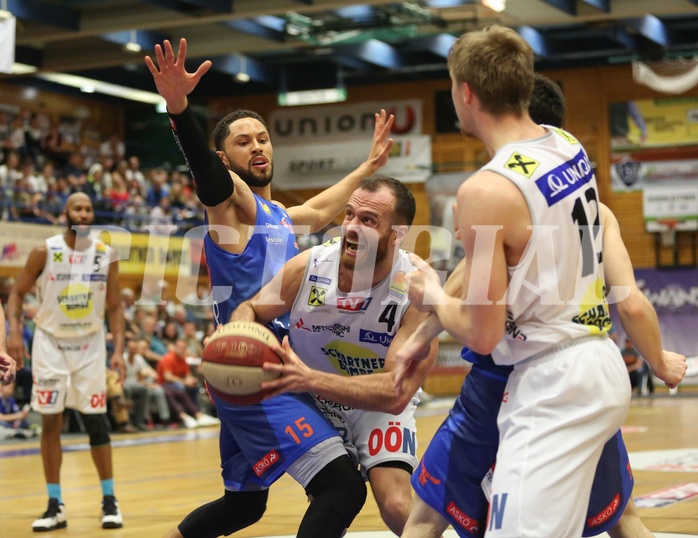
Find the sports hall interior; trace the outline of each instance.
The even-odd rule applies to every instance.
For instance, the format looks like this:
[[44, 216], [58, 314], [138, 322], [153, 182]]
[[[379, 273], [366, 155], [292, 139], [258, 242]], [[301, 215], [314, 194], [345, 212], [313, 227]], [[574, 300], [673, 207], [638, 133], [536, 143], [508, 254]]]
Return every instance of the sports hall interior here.
[[[673, 394], [656, 379], [652, 391], [644, 384], [635, 390], [623, 432], [636, 476], [634, 494], [646, 525], [660, 536], [698, 536], [698, 430], [694, 420], [698, 394], [698, 278], [696, 231], [647, 232], [642, 189], [616, 187], [610, 173], [616, 163], [612, 142], [610, 109], [613, 103], [662, 102], [670, 97], [635, 81], [630, 62], [613, 65], [540, 70], [562, 87], [566, 102], [565, 128], [581, 142], [594, 165], [601, 199], [615, 214], [634, 267], [642, 279], [677, 277], [683, 287], [672, 285], [653, 295], [666, 343], [675, 345], [690, 359], [686, 381]], [[78, 117], [75, 139], [62, 147], [59, 158], [66, 165], [76, 153], [85, 175], [99, 173], [100, 149], [113, 138], [124, 144], [123, 154], [109, 162], [117, 170], [119, 160], [140, 159], [136, 166], [146, 179], [136, 204], [130, 184], [118, 216], [105, 211], [105, 223], [134, 225], [131, 257], [125, 256], [120, 283], [127, 306], [138, 321], [133, 302], [149, 293], [161, 300], [146, 313], [157, 317], [159, 330], [176, 321], [176, 312], [196, 324], [197, 339], [211, 332], [210, 316], [199, 318], [181, 302], [186, 293], [195, 293], [197, 285], [208, 287], [206, 268], [195, 248], [183, 247], [183, 234], [171, 240], [179, 252], [158, 262], [155, 274], [145, 271], [149, 242], [142, 229], [153, 209], [147, 203], [151, 183], [176, 181], [189, 195], [183, 198], [176, 222], [187, 229], [200, 224], [202, 207], [193, 199], [184, 161], [178, 152], [165, 115], [154, 112], [150, 106], [78, 92], [64, 92], [0, 79], [0, 116], [9, 128], [16, 117], [27, 123], [40, 116], [44, 127], [55, 127]], [[123, 431], [111, 420], [116, 489], [125, 519], [124, 528], [109, 532], [114, 537], [161, 536], [193, 508], [221, 494], [216, 428], [189, 429], [173, 424], [150, 423], [145, 430]], [[479, 141], [437, 128], [444, 97], [450, 95], [451, 81], [447, 77], [349, 86], [344, 107], [368, 103], [379, 107], [388, 95], [388, 104], [419, 101], [421, 134], [430, 138], [431, 173], [450, 176], [468, 174], [487, 162], [487, 153]], [[0, 439], [0, 536], [9, 537], [29, 536], [29, 526], [44, 503], [45, 494], [37, 435]], [[42, 199], [21, 194], [27, 188], [3, 184], [3, 218], [0, 224], [0, 298], [4, 304], [13, 281], [26, 259], [26, 244], [37, 241], [37, 226], [61, 233], [60, 196], [53, 184]], [[46, 535], [92, 537], [101, 532], [94, 503], [99, 485], [90, 461], [86, 435], [67, 410], [62, 476], [64, 496], [70, 507], [70, 527]], [[459, 345], [444, 335], [437, 363], [423, 388], [432, 398], [418, 409], [418, 446], [422, 451], [448, 411], [469, 368], [458, 360]], [[243, 537], [292, 536], [307, 505], [302, 489], [286, 476], [272, 488], [267, 512], [262, 521], [235, 535]], [[215, 120], [237, 107], [255, 110], [267, 119], [279, 109], [276, 92], [212, 98], [197, 108], [209, 133]], [[348, 536], [380, 537], [389, 535], [370, 496]], [[417, 199], [416, 227], [435, 225], [428, 178], [408, 184]], [[320, 188], [272, 188], [273, 197], [288, 206], [304, 202], [318, 192]], [[672, 160], [690, 160], [698, 168], [698, 130], [692, 131], [693, 144], [662, 149]], [[670, 98], [685, 101], [687, 110], [698, 110], [698, 85]], [[432, 245], [428, 232], [414, 235], [415, 252], [427, 259]], [[39, 145], [38, 154], [23, 153], [23, 161], [33, 160], [37, 172], [48, 159]], [[178, 271], [183, 253], [194, 259], [186, 276]], [[18, 383], [15, 398], [22, 403], [28, 402], [27, 390]], [[139, 132], [133, 127], [139, 120], [148, 124]], [[54, 166], [54, 182], [61, 176], [60, 166]], [[617, 330], [619, 347], [624, 343], [622, 329]], [[137, 321], [130, 326], [135, 339], [138, 330]], [[38, 423], [40, 419], [32, 413], [29, 422]], [[7, 165], [8, 146], [2, 164]], [[666, 218], [669, 228], [677, 223]], [[671, 333], [681, 326], [683, 334]], [[123, 217], [131, 206], [130, 219]]]

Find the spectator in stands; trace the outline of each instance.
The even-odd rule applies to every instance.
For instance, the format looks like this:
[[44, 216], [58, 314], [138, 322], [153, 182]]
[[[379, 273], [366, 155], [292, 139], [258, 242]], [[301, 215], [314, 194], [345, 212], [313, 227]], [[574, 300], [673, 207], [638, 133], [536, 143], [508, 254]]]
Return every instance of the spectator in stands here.
[[211, 294], [208, 288], [205, 284], [197, 284], [195, 291], [186, 296], [181, 300], [187, 313], [187, 320], [195, 322], [198, 329], [204, 329], [206, 324], [213, 320]]
[[112, 134], [109, 138], [101, 143], [99, 151], [100, 157], [109, 157], [117, 161], [125, 158], [125, 145], [118, 134]]
[[163, 330], [162, 340], [169, 350], [173, 346], [174, 346], [178, 339], [180, 339], [180, 332], [176, 322], [174, 321], [168, 321], [165, 326]]
[[648, 363], [641, 357], [633, 345], [629, 338], [626, 337], [621, 353], [627, 368], [632, 389], [637, 389], [637, 393], [642, 396], [646, 396], [654, 392], [654, 384], [652, 378], [652, 373]]
[[[162, 423], [169, 423], [170, 419], [169, 409], [163, 387], [156, 383], [157, 375], [156, 371], [150, 367], [144, 358], [139, 352], [139, 342], [135, 340], [128, 340], [124, 354], [124, 360], [126, 368], [126, 373], [123, 385], [126, 396], [133, 401], [133, 423], [136, 428], [143, 431], [147, 429], [147, 423], [152, 421], [150, 410], [151, 406], [156, 406], [158, 417]], [[142, 341], [143, 345], [147, 348], [147, 341]]]
[[7, 149], [7, 140], [9, 136], [10, 132], [10, 121], [7, 113], [0, 110], [0, 163], [6, 159]]
[[41, 121], [38, 115], [32, 114], [28, 122], [25, 126], [24, 135], [25, 139], [24, 148], [24, 157], [32, 160], [32, 162], [39, 166], [43, 164], [44, 156], [42, 148], [42, 142], [44, 135], [41, 125]]
[[70, 148], [66, 143], [57, 126], [51, 125], [42, 140], [42, 151], [46, 158], [54, 163], [59, 169], [63, 169], [68, 162], [70, 153]]
[[63, 174], [68, 182], [71, 192], [85, 192], [85, 185], [87, 181], [87, 177], [83, 165], [83, 159], [82, 155], [76, 152], [71, 153], [67, 163], [63, 170]]
[[150, 214], [150, 233], [160, 235], [170, 235], [173, 230], [174, 220], [172, 210], [170, 206], [170, 202], [168, 196], [162, 196], [156, 206], [151, 209]]
[[198, 426], [206, 426], [220, 424], [218, 420], [202, 412], [199, 407], [198, 398], [201, 381], [191, 374], [191, 370], [186, 361], [186, 342], [180, 338], [176, 343], [173, 350], [167, 353], [157, 365], [158, 381], [164, 388], [172, 414], [178, 417], [186, 428], [194, 428]]
[[11, 382], [7, 384], [0, 382], [0, 439], [12, 437], [22, 438], [35, 437], [40, 433], [41, 429], [38, 425], [30, 425], [28, 418], [30, 409], [28, 404], [21, 408], [14, 398], [15, 383]]
[[36, 167], [33, 161], [26, 157], [22, 165], [22, 174], [27, 180], [31, 190], [34, 193], [39, 193], [43, 194], [47, 192], [48, 186], [42, 174], [36, 174]]
[[17, 152], [21, 159], [25, 154], [25, 144], [24, 125], [24, 121], [21, 116], [17, 116], [10, 122], [10, 131], [6, 143], [7, 148], [12, 151]]
[[120, 213], [124, 212], [128, 204], [130, 196], [126, 184], [125, 179], [118, 173], [114, 173], [112, 176], [112, 186], [108, 193], [108, 201], [111, 208], [115, 213]]
[[124, 171], [126, 180], [127, 180], [131, 186], [131, 182], [135, 180], [137, 182], [141, 189], [145, 189], [146, 185], [146, 179], [144, 175], [140, 169], [140, 161], [138, 157], [134, 155], [129, 157], [128, 161], [128, 165]]
[[14, 188], [10, 210], [11, 220], [19, 220], [29, 222], [33, 222], [34, 216], [34, 212], [32, 208], [33, 203], [33, 193], [27, 177], [23, 175], [15, 181]]
[[[148, 389], [148, 403], [146, 415], [153, 423], [155, 421], [152, 415], [153, 412], [157, 413], [158, 423], [166, 426], [171, 424], [171, 414], [167, 399], [163, 387], [157, 383], [157, 374], [155, 370], [150, 368], [146, 373], [142, 380], [146, 385]], [[137, 353], [144, 358], [144, 353], [148, 348], [148, 343], [144, 340], [137, 340]], [[148, 363], [144, 360], [145, 364], [149, 367]]]
[[148, 349], [143, 356], [151, 366], [155, 367], [167, 352], [167, 348], [161, 339], [157, 331], [158, 326], [156, 318], [151, 314], [144, 317], [141, 323], [141, 332], [137, 335], [137, 339], [148, 341]]
[[150, 185], [147, 190], [146, 199], [146, 204], [151, 207], [155, 207], [159, 205], [162, 198], [167, 198], [169, 194], [169, 187], [167, 184], [167, 173], [163, 168], [152, 169], [149, 175], [150, 181]]
[[125, 320], [129, 322], [134, 320], [136, 310], [135, 301], [135, 292], [131, 288], [125, 287], [120, 289], [120, 293], [124, 315]]
[[37, 181], [35, 190], [44, 193], [48, 192], [49, 185], [57, 183], [56, 182], [55, 172], [53, 163], [50, 161], [45, 161], [41, 168], [41, 172], [37, 176]]
[[133, 196], [132, 191], [128, 191], [131, 197], [131, 201], [124, 210], [124, 225], [128, 230], [136, 232], [143, 230], [145, 225], [149, 223], [149, 210], [144, 201], [143, 197], [138, 194]]
[[4, 188], [13, 188], [15, 181], [22, 176], [22, 172], [20, 168], [20, 157], [18, 153], [14, 151], [8, 151], [5, 161], [0, 167], [0, 185]]
[[186, 344], [187, 354], [190, 357], [201, 358], [203, 353], [203, 347], [200, 340], [197, 335], [197, 328], [194, 322], [185, 322], [182, 337]]

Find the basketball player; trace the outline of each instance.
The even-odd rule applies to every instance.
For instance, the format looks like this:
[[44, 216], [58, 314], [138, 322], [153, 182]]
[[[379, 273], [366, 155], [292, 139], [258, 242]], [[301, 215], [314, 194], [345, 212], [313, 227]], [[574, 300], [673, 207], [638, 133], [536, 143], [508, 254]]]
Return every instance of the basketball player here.
[[400, 181], [383, 176], [374, 176], [363, 180], [346, 205], [341, 237], [303, 252], [291, 260], [255, 298], [240, 305], [233, 315], [233, 320], [257, 320], [267, 322], [290, 312], [291, 326], [288, 341], [307, 366], [295, 359], [300, 374], [286, 377], [273, 385], [278, 392], [314, 393], [330, 414], [338, 419], [340, 430], [357, 449], [361, 466], [366, 473], [383, 519], [393, 533], [401, 535], [410, 510], [411, 498], [410, 476], [416, 465], [416, 422], [414, 416], [418, 399], [416, 393], [435, 360], [436, 342], [432, 342], [428, 358], [417, 366], [415, 374], [399, 398], [392, 386], [392, 377], [384, 372], [392, 371], [394, 353], [425, 316], [410, 306], [404, 285], [406, 274], [414, 270], [406, 252], [398, 249], [417, 211], [413, 195]]
[[[491, 357], [474, 354], [465, 348], [462, 357], [474, 365], [451, 412], [433, 438], [420, 464], [420, 472], [413, 475], [412, 484], [417, 494], [404, 536], [439, 536], [450, 523], [459, 535], [467, 538], [483, 535], [488, 502], [481, 486], [483, 474], [494, 464], [498, 442], [496, 417], [511, 367], [495, 365]], [[656, 370], [670, 387], [680, 383], [686, 369], [684, 356], [661, 351], [658, 322], [653, 307], [637, 287], [628, 255], [615, 218], [608, 208], [601, 203], [600, 209], [604, 236], [604, 275], [608, 287], [628, 286], [629, 296], [618, 305], [622, 323], [628, 332], [639, 330], [646, 335], [644, 352], [653, 359]], [[607, 532], [614, 538], [649, 538], [653, 535], [640, 520], [631, 497], [633, 482], [626, 451], [621, 435], [619, 431], [606, 444], [597, 469], [586, 517], [583, 536], [592, 536]], [[560, 127], [564, 120], [564, 97], [559, 86], [545, 77], [537, 74], [528, 113], [535, 122]], [[460, 296], [464, 263], [461, 262], [448, 280], [445, 289], [450, 296]]]
[[44, 244], [30, 251], [25, 267], [18, 275], [8, 300], [8, 315], [10, 322], [9, 348], [12, 355], [21, 359], [26, 352], [22, 338], [22, 301], [36, 282], [40, 304], [34, 320], [36, 324], [32, 348], [32, 370], [33, 378], [32, 407], [42, 416], [41, 454], [49, 498], [47, 511], [31, 525], [34, 531], [48, 531], [67, 527], [66, 512], [61, 493], [60, 472], [62, 453], [60, 434], [62, 430], [64, 408], [69, 407], [79, 411], [88, 434], [92, 457], [100, 479], [103, 496], [102, 507], [102, 528], [122, 528], [122, 516], [115, 498], [110, 439], [106, 416], [106, 347], [104, 325], [104, 313], [106, 308], [114, 349], [110, 362], [112, 368], [123, 371], [124, 325], [122, 306], [119, 294], [118, 265], [110, 246], [89, 236], [89, 227], [95, 221], [91, 199], [84, 193], [74, 193], [67, 198], [65, 211], [68, 226], [63, 234], [48, 238]]
[[[257, 292], [298, 250], [295, 240], [293, 225], [307, 225], [311, 231], [322, 229], [338, 214], [362, 177], [369, 175], [387, 162], [392, 142], [388, 137], [394, 119], [383, 112], [377, 116], [373, 143], [368, 160], [343, 180], [301, 205], [286, 209], [271, 200], [271, 183], [273, 172], [273, 151], [266, 125], [259, 115], [251, 111], [233, 112], [221, 120], [214, 130], [215, 152], [209, 150], [205, 137], [189, 109], [187, 97], [212, 65], [205, 61], [193, 74], [185, 70], [186, 41], [182, 38], [177, 57], [169, 41], [156, 46], [157, 65], [147, 56], [146, 62], [153, 76], [159, 93], [165, 98], [176, 138], [187, 160], [200, 199], [205, 206], [209, 232], [204, 239], [217, 324], [226, 322], [237, 305]], [[231, 406], [209, 388], [221, 422], [221, 458], [225, 491], [222, 497], [195, 510], [166, 536], [213, 537], [230, 534], [259, 520], [265, 511], [269, 486], [286, 471], [304, 487], [311, 501], [298, 532], [301, 537], [339, 537], [362, 507], [366, 496], [365, 484], [346, 451], [341, 438], [328, 420], [320, 413], [310, 395], [286, 395], [252, 406]], [[280, 320], [271, 326], [278, 331], [287, 330], [288, 320]], [[275, 462], [268, 466], [258, 465], [273, 453]], [[296, 425], [298, 432], [288, 432], [289, 425]]]
[[564, 131], [542, 127], [532, 121], [527, 111], [534, 82], [532, 49], [515, 31], [496, 26], [460, 36], [448, 56], [453, 99], [463, 134], [480, 138], [493, 159], [458, 188], [457, 221], [466, 255], [462, 283], [464, 300], [445, 295], [436, 276], [423, 262], [410, 280], [410, 298], [431, 315], [397, 356], [401, 368], [409, 368], [426, 342], [444, 328], [473, 352], [492, 355], [497, 366], [513, 366], [498, 417], [500, 435], [486, 537], [576, 537], [582, 534], [586, 505], [577, 501], [590, 495], [594, 471], [606, 442], [621, 426], [631, 397], [619, 350], [606, 335], [611, 323], [604, 291], [597, 185], [588, 157], [577, 140]]

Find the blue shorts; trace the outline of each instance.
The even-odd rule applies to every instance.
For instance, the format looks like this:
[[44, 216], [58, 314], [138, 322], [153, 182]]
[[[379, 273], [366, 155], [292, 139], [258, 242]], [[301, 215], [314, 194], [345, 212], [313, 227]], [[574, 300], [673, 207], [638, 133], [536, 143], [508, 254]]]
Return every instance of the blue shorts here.
[[337, 437], [341, 443], [341, 437], [330, 421], [321, 414], [311, 396], [307, 394], [283, 394], [256, 405], [238, 406], [228, 403], [209, 391], [221, 421], [220, 450], [223, 481], [227, 489], [240, 490], [266, 488], [276, 481], [293, 463], [315, 446], [329, 438]]
[[[461, 392], [449, 414], [435, 434], [411, 480], [413, 488], [419, 497], [448, 521], [461, 538], [484, 537], [487, 518], [488, 502], [483, 492], [481, 483], [487, 472], [495, 463], [499, 439], [497, 416], [506, 384], [506, 378], [487, 369], [474, 366], [464, 382]], [[613, 527], [620, 517], [632, 492], [633, 480], [627, 453], [621, 435], [619, 431], [606, 444], [596, 471], [583, 536], [598, 535]]]

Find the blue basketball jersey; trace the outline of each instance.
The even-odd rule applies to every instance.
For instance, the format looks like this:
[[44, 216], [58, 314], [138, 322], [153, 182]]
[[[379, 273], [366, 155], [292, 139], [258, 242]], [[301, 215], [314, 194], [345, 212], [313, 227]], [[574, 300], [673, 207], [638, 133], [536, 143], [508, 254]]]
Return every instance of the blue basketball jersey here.
[[[212, 292], [215, 325], [226, 324], [239, 304], [253, 296], [281, 269], [284, 263], [299, 253], [292, 222], [287, 212], [280, 207], [254, 194], [257, 207], [256, 225], [249, 236], [247, 245], [241, 254], [230, 253], [215, 243], [207, 232], [204, 239], [204, 246]], [[228, 238], [232, 242], [237, 241], [237, 233], [231, 229], [225, 229], [219, 232], [220, 241], [224, 243]], [[276, 326], [272, 328], [280, 335], [277, 329], [279, 323], [288, 329], [288, 313], [278, 320]], [[207, 224], [207, 231], [214, 228]]]

